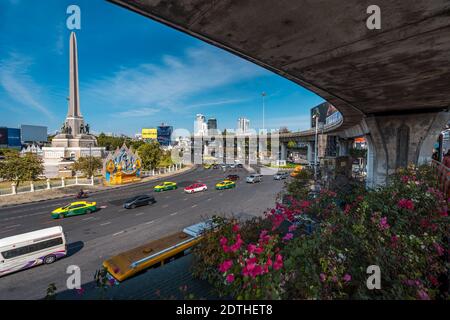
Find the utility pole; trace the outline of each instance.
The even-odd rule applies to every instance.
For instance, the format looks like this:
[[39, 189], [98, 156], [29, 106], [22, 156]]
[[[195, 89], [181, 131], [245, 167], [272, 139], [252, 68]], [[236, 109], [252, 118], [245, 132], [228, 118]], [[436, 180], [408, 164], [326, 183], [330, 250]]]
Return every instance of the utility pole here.
[[314, 179], [317, 183], [317, 169], [318, 151], [318, 123], [319, 117], [316, 113], [313, 117], [315, 118], [315, 137], [314, 160]]

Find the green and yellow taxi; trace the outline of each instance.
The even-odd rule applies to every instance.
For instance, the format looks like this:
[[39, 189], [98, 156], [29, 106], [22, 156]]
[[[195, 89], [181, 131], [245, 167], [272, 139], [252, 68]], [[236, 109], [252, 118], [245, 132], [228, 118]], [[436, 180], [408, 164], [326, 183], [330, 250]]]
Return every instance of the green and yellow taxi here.
[[210, 164], [205, 164], [203, 165], [204, 169], [209, 169], [213, 166]]
[[157, 192], [159, 192], [164, 191], [177, 189], [177, 184], [174, 182], [163, 182], [163, 183], [154, 187], [154, 191]]
[[64, 218], [66, 217], [79, 215], [88, 214], [93, 212], [97, 210], [96, 203], [97, 202], [78, 201], [77, 202], [73, 202], [65, 206], [58, 208], [53, 211], [52, 210], [51, 217], [54, 219]]
[[216, 184], [215, 188], [218, 190], [228, 189], [235, 188], [236, 185], [235, 182], [229, 180], [225, 180]]

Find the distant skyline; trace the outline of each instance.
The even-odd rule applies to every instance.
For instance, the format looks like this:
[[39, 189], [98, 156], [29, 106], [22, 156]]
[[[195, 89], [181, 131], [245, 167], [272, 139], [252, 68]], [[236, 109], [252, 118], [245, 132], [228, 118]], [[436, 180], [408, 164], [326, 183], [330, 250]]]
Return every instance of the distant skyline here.
[[292, 130], [309, 128], [310, 108], [324, 101], [321, 97], [269, 71], [187, 35], [105, 1], [81, 1], [47, 0], [45, 6], [36, 2], [21, 0], [0, 1], [0, 102], [1, 126], [16, 127], [22, 124], [46, 125], [51, 132], [60, 128], [67, 114], [68, 78], [68, 51], [70, 30], [66, 29], [67, 7], [74, 4], [81, 8], [81, 30], [76, 30], [78, 43], [80, 98], [81, 113], [94, 132], [108, 132], [132, 135], [139, 132], [142, 127], [155, 127], [164, 122], [176, 128], [184, 128], [192, 132], [196, 113], [202, 113], [208, 118], [217, 118], [219, 129], [235, 128], [237, 119], [243, 117], [249, 119], [252, 128], [262, 128], [262, 92], [266, 92], [265, 103], [265, 127], [276, 129], [285, 126]]

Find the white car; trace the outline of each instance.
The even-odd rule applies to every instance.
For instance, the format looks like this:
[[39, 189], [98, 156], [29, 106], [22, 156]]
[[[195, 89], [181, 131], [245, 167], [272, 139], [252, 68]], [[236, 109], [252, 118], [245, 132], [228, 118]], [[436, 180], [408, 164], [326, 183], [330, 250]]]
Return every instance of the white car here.
[[193, 193], [205, 191], [207, 190], [207, 186], [204, 184], [200, 183], [196, 183], [191, 185], [190, 185], [184, 188], [184, 191], [187, 193]]

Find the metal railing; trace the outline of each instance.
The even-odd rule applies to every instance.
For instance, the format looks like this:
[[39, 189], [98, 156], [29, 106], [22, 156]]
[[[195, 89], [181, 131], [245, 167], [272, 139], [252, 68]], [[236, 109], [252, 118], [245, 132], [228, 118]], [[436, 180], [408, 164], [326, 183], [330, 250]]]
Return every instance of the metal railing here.
[[448, 197], [450, 197], [450, 168], [445, 166], [444, 164], [438, 161], [434, 160], [432, 160], [431, 165], [435, 170], [436, 175], [437, 174], [439, 186], [442, 192]]

